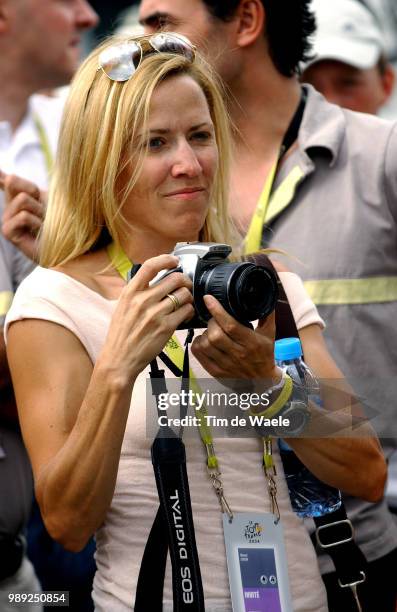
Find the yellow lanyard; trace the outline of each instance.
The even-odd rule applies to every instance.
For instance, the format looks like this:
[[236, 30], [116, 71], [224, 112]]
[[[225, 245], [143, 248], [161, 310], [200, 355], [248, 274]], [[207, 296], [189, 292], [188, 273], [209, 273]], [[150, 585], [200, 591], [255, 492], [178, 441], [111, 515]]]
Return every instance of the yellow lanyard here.
[[53, 168], [53, 154], [52, 154], [47, 135], [42, 122], [37, 113], [33, 113], [33, 119], [39, 138], [40, 146], [43, 154], [48, 175], [50, 175]]
[[249, 254], [259, 250], [261, 246], [263, 227], [265, 222], [266, 214], [270, 199], [271, 192], [275, 178], [278, 162], [276, 161], [273, 165], [267, 177], [257, 205], [252, 217], [248, 231], [244, 243], [244, 250], [245, 254]]
[[[272, 198], [271, 194], [275, 178], [278, 165], [278, 159], [273, 165], [267, 177], [257, 205], [253, 215], [251, 221], [244, 243], [244, 250], [245, 254], [249, 254], [259, 250], [261, 247], [263, 230], [265, 223], [278, 214], [290, 203], [293, 197], [297, 186], [303, 176], [303, 173], [299, 166], [295, 166], [277, 189]], [[271, 501], [271, 511], [276, 517], [276, 523], [280, 518], [280, 514], [277, 499], [277, 488], [275, 478], [277, 474], [273, 458], [272, 447], [272, 440], [270, 436], [263, 437], [263, 467], [266, 480]], [[273, 407], [278, 410], [278, 406]]]
[[287, 207], [293, 198], [297, 186], [305, 174], [298, 165], [292, 168], [288, 175], [272, 194], [272, 190], [274, 183], [278, 162], [276, 162], [272, 167], [266, 180], [256, 208], [252, 217], [250, 225], [244, 243], [244, 251], [246, 255], [258, 251], [261, 247], [262, 237], [264, 225], [279, 214], [283, 209]]

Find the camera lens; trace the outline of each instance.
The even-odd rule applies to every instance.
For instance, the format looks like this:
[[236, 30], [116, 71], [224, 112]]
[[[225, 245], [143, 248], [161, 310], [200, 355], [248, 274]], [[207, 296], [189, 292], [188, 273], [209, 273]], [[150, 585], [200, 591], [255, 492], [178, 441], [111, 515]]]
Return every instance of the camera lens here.
[[210, 294], [217, 298], [226, 310], [235, 318], [241, 322], [248, 322], [268, 316], [274, 309], [277, 297], [277, 283], [275, 275], [266, 269], [251, 263], [226, 263], [205, 268], [195, 288], [195, 300], [198, 293], [202, 296], [206, 294]]
[[274, 309], [275, 303], [275, 297], [277, 294], [276, 283], [274, 283], [265, 269], [257, 266], [253, 266], [239, 270], [237, 269], [232, 280], [234, 280], [234, 287], [230, 286], [231, 292], [231, 297], [235, 297], [239, 310], [248, 314], [250, 321], [266, 317]]

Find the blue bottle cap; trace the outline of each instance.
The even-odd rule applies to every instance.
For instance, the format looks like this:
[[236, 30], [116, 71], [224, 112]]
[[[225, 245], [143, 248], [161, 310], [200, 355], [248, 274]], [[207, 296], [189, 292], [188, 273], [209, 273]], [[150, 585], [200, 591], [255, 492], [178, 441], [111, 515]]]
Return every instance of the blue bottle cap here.
[[300, 339], [292, 337], [294, 338], [286, 338], [275, 341], [275, 359], [278, 361], [290, 360], [302, 357], [302, 349]]

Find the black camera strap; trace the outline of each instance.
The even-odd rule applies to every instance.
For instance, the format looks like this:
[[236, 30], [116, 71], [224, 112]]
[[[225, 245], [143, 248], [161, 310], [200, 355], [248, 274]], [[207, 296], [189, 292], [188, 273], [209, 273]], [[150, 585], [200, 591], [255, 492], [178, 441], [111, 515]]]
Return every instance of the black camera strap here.
[[[194, 527], [186, 465], [185, 446], [179, 437], [167, 438], [156, 438], [152, 447], [152, 459], [161, 508], [165, 521], [166, 529], [162, 531], [161, 537], [163, 541], [161, 548], [168, 542], [172, 567], [172, 577], [174, 608], [174, 612], [184, 612], [190, 610], [196, 612], [204, 611], [204, 597]], [[164, 574], [156, 576], [151, 565], [149, 572], [153, 580], [164, 582]], [[146, 602], [146, 610], [156, 611]]]
[[[152, 461], [160, 503], [145, 549], [139, 573], [134, 612], [163, 612], [163, 590], [168, 549], [172, 567], [172, 576], [174, 612], [205, 612], [204, 597], [195, 534], [186, 464], [185, 448], [182, 439], [182, 429], [178, 435], [170, 428], [166, 426], [160, 428], [152, 446]], [[152, 385], [152, 392], [156, 399], [157, 407], [160, 394], [167, 393], [164, 371], [159, 369], [155, 359], [151, 364], [150, 376]], [[193, 330], [189, 330], [186, 341], [182, 373], [174, 364], [178, 375], [182, 374], [182, 390], [189, 390], [189, 359], [188, 346], [193, 336]], [[161, 353], [161, 358], [167, 363], [168, 357]]]
[[146, 612], [149, 610], [155, 612], [161, 612], [163, 608], [163, 591], [164, 581], [168, 551], [168, 545], [167, 524], [161, 504], [156, 514], [146, 545], [142, 559], [141, 566], [138, 578], [134, 608], [135, 612]]

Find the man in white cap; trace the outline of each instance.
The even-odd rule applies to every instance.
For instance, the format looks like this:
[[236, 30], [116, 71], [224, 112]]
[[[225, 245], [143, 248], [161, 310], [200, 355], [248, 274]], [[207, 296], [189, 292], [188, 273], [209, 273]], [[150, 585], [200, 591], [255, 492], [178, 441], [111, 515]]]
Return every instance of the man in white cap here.
[[[395, 72], [397, 71], [397, 4], [395, 0], [359, 0], [364, 4], [370, 8], [376, 16], [382, 28], [383, 39], [386, 55]], [[397, 88], [395, 88], [387, 103], [382, 108], [379, 114], [382, 117], [390, 119], [397, 119]]]
[[381, 29], [374, 14], [361, 3], [356, 0], [313, 0], [312, 5], [316, 18], [317, 28], [313, 49], [313, 58], [303, 66], [302, 81], [311, 84], [331, 102], [355, 111], [377, 114], [392, 93], [394, 84], [394, 72], [384, 53], [383, 38]]

